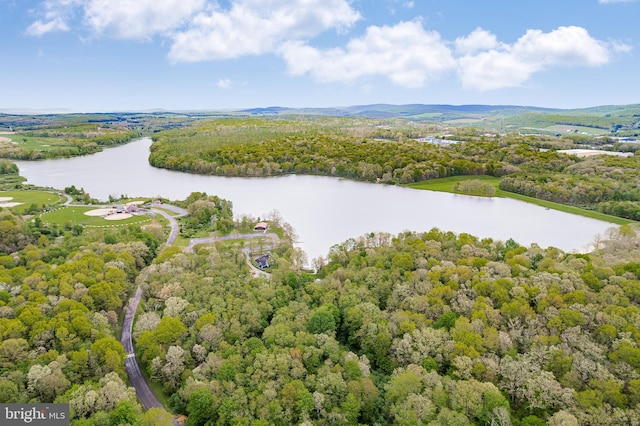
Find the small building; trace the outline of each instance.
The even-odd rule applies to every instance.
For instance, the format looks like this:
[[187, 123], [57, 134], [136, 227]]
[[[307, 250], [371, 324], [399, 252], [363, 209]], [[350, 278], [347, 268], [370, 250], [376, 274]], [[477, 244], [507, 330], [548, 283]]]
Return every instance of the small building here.
[[259, 268], [264, 269], [270, 267], [269, 259], [270, 259], [271, 254], [269, 253], [265, 253], [254, 260]]
[[265, 222], [260, 222], [256, 224], [254, 228], [255, 231], [266, 231], [268, 228], [268, 224]]

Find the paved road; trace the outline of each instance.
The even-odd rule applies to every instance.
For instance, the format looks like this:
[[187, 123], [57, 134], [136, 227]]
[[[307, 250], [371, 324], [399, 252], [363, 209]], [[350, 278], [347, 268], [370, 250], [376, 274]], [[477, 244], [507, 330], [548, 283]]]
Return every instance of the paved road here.
[[243, 251], [246, 257], [246, 262], [249, 266], [252, 272], [251, 272], [253, 277], [264, 277], [270, 279], [271, 277], [271, 273], [269, 273], [261, 269], [254, 266], [251, 261], [251, 256], [249, 250], [250, 249], [245, 248], [241, 251]]
[[73, 202], [73, 198], [69, 195], [63, 192], [59, 193], [56, 193], [66, 198], [66, 201], [61, 204], [66, 206], [69, 205]]
[[[142, 292], [142, 288], [139, 284], [136, 291], [129, 301], [126, 309], [121, 332], [121, 342], [127, 355], [125, 366], [130, 384], [135, 388], [138, 398], [146, 411], [151, 408], [165, 408], [154, 395], [141, 372], [139, 365], [137, 361], [131, 335], [133, 323]], [[156, 209], [150, 209], [153, 213], [162, 215], [169, 221], [171, 228], [170, 234], [166, 242], [167, 246], [173, 244], [177, 236], [179, 229], [178, 225], [174, 217], [164, 211]], [[147, 280], [148, 276], [148, 270], [144, 269], [139, 275], [138, 280], [140, 284]], [[162, 205], [164, 209], [169, 205]]]
[[[177, 236], [179, 231], [179, 227], [177, 222], [174, 217], [167, 213], [161, 210], [155, 209], [150, 209], [154, 213], [159, 214], [166, 218], [169, 222], [171, 229], [170, 234], [167, 240], [166, 244], [169, 245], [173, 244]], [[168, 205], [164, 205], [165, 207]]]
[[[130, 299], [126, 309], [121, 332], [121, 342], [127, 355], [125, 366], [130, 384], [135, 388], [137, 396], [146, 411], [152, 408], [164, 408], [157, 398], [156, 398], [142, 374], [135, 355], [131, 335], [133, 323], [142, 292], [141, 286], [138, 286], [134, 296]], [[140, 275], [141, 283], [148, 277], [148, 271], [145, 269]]]
[[217, 241], [225, 241], [237, 239], [245, 239], [266, 238], [277, 241], [279, 241], [278, 235], [274, 233], [250, 233], [248, 234], [234, 234], [223, 236], [219, 236], [199, 238], [194, 238], [189, 241], [188, 248], [189, 251], [193, 252], [193, 248], [195, 245], [202, 244], [211, 243]]
[[170, 204], [158, 203], [150, 203], [152, 204], [150, 205], [158, 208], [162, 208], [173, 212], [177, 214], [178, 215], [177, 217], [183, 216], [187, 215], [188, 211], [184, 209]]

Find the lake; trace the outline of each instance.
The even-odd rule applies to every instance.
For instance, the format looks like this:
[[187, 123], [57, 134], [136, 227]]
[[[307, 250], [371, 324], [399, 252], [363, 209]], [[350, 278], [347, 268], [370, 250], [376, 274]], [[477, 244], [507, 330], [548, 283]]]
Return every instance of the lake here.
[[309, 260], [327, 255], [331, 245], [372, 232], [427, 231], [432, 228], [503, 240], [511, 238], [521, 244], [538, 243], [541, 247], [554, 246], [566, 251], [585, 251], [593, 242], [595, 236], [616, 225], [605, 222], [552, 210], [512, 199], [475, 197], [354, 181], [329, 177], [292, 175], [266, 178], [235, 178], [197, 175], [155, 168], [149, 165], [147, 160], [152, 139], [144, 138], [128, 144], [108, 149], [93, 155], [66, 159], [44, 160], [35, 162], [17, 161], [20, 172], [31, 184], [62, 189], [72, 185], [86, 190], [92, 197], [107, 201], [109, 194], [117, 197], [121, 195], [150, 197], [161, 196], [171, 199], [183, 199], [195, 190], [233, 201], [235, 215], [247, 214], [263, 218], [276, 209], [294, 228], [299, 236], [299, 245], [307, 254]]

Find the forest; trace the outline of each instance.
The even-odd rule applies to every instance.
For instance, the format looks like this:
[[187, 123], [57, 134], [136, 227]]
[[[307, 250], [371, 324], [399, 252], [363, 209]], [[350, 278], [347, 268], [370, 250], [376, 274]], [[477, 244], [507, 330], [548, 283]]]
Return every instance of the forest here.
[[[169, 425], [174, 415], [186, 416], [186, 425], [391, 424], [416, 425], [640, 425], [640, 238], [633, 227], [624, 225], [601, 237], [590, 254], [565, 253], [552, 247], [522, 246], [512, 240], [504, 242], [434, 229], [427, 232], [371, 233], [332, 246], [327, 258], [316, 261], [317, 271], [308, 270], [286, 238], [268, 278], [252, 276], [241, 245], [218, 242], [187, 251], [176, 246], [162, 252], [161, 243], [167, 235], [160, 224], [74, 231], [62, 227], [46, 227], [2, 209], [0, 221], [0, 402], [69, 402], [73, 425]], [[125, 352], [117, 337], [123, 306], [137, 284], [142, 284], [143, 296], [133, 331], [136, 354], [148, 376], [161, 387], [167, 409], [142, 410], [124, 374]], [[197, 217], [186, 223], [210, 223], [213, 215], [223, 218], [230, 213], [230, 202], [196, 192], [181, 204]], [[146, 279], [135, 280], [146, 266]]]
[[91, 113], [85, 114], [77, 113], [75, 114], [14, 115], [0, 114], [0, 130], [3, 134], [0, 138], [0, 157], [18, 160], [33, 160], [70, 157], [97, 153], [106, 147], [125, 143], [149, 133], [182, 125], [196, 119], [182, 114], [168, 113]]
[[426, 233], [370, 234], [335, 245], [315, 275], [282, 256], [269, 279], [251, 277], [239, 249], [219, 244], [199, 248], [195, 254], [176, 253], [153, 264], [144, 291], [144, 305], [134, 329], [138, 354], [152, 379], [162, 384], [171, 410], [187, 416], [186, 425], [223, 424], [370, 424], [617, 425], [640, 424], [640, 348], [640, 330], [636, 320], [640, 299], [640, 240], [631, 227], [625, 225], [600, 242], [600, 250], [590, 254], [569, 254], [553, 248], [524, 247], [511, 240], [503, 242], [433, 229]]
[[166, 236], [161, 224], [152, 223], [142, 228], [134, 226], [102, 230], [80, 228], [79, 232], [60, 226], [46, 226], [38, 221], [27, 221], [3, 207], [0, 216], [0, 403], [30, 402], [68, 402], [72, 408], [74, 424], [108, 425], [131, 424], [149, 425], [170, 424], [171, 415], [159, 409], [143, 413], [134, 390], [128, 386], [124, 367], [125, 353], [119, 340], [120, 314], [133, 288], [138, 273], [155, 258], [159, 244]]

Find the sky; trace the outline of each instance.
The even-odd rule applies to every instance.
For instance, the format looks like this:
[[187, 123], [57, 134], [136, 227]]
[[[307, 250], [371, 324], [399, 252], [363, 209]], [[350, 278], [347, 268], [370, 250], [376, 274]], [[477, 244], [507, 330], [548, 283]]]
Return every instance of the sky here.
[[299, 107], [331, 107], [379, 103], [466, 104], [519, 105], [565, 108], [640, 103], [640, 86], [636, 77], [640, 74], [640, 0], [0, 0], [0, 111], [41, 111], [64, 110], [80, 112], [171, 110], [219, 110], [274, 106]]

